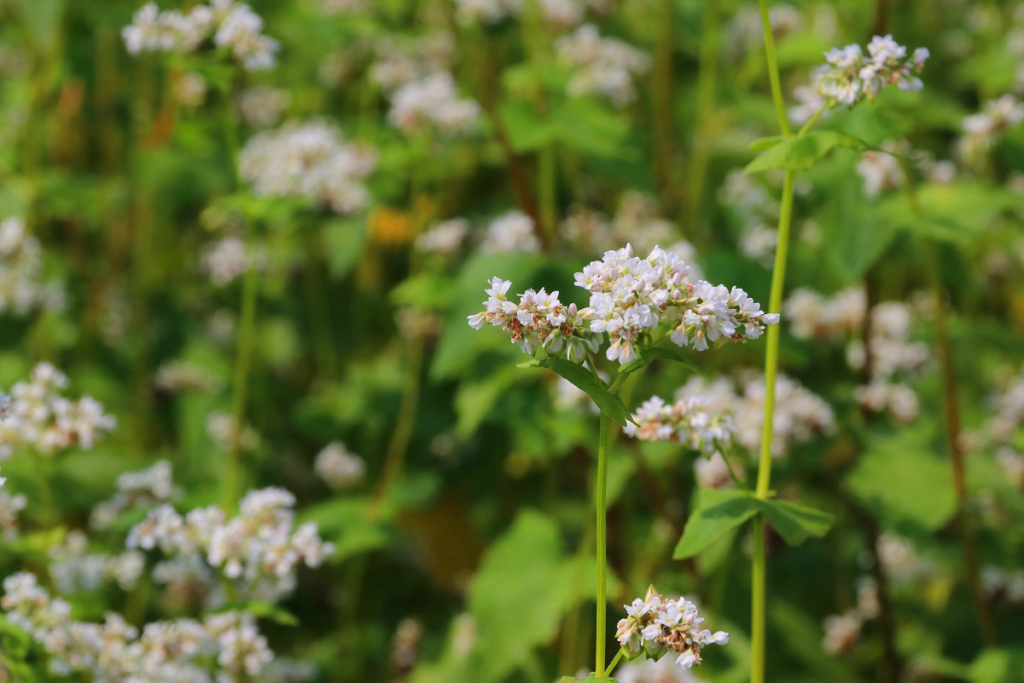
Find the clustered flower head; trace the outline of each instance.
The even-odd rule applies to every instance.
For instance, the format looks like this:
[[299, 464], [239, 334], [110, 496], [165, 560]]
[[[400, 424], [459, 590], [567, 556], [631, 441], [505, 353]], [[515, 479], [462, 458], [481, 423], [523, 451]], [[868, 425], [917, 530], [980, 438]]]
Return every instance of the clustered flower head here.
[[[723, 378], [709, 382], [701, 377], [693, 377], [675, 393], [677, 402], [700, 399], [711, 414], [729, 418], [735, 433], [735, 442], [749, 452], [756, 452], [761, 444], [765, 397], [765, 384], [763, 374], [742, 382], [741, 391], [737, 391], [732, 380]], [[780, 375], [776, 378], [773, 440], [771, 452], [777, 458], [786, 455], [795, 447], [809, 442], [817, 436], [831, 434], [835, 428], [834, 414], [828, 403], [788, 376]]]
[[489, 225], [480, 247], [481, 252], [487, 254], [513, 252], [536, 252], [540, 250], [541, 244], [537, 236], [534, 221], [527, 215], [519, 211], [510, 211], [494, 219]]
[[985, 157], [992, 148], [998, 138], [1024, 121], [1024, 103], [1010, 93], [996, 99], [985, 102], [981, 112], [969, 116], [962, 121], [963, 137], [957, 142], [956, 153], [967, 164], [977, 165], [983, 162]]
[[3, 581], [4, 594], [0, 604], [10, 622], [30, 635], [48, 653], [50, 670], [57, 676], [84, 675], [97, 682], [186, 681], [190, 683], [219, 683], [259, 674], [273, 658], [265, 637], [261, 635], [252, 614], [234, 611], [209, 615], [203, 621], [179, 619], [147, 623], [141, 631], [114, 613], [108, 613], [103, 623], [81, 621], [71, 618], [71, 605], [64, 599], [50, 595], [33, 574], [22, 572], [8, 577]]
[[650, 59], [644, 54], [622, 41], [610, 38], [602, 38], [596, 26], [585, 24], [572, 33], [559, 39], [556, 43], [556, 50], [559, 60], [577, 70], [568, 85], [568, 95], [577, 96], [593, 93], [606, 97], [616, 106], [625, 106], [636, 98], [636, 90], [633, 80], [647, 71], [650, 66]]
[[411, 135], [424, 130], [434, 130], [447, 137], [474, 132], [479, 122], [481, 110], [476, 100], [460, 98], [452, 75], [446, 71], [434, 73], [423, 78], [404, 84], [391, 95], [391, 109], [388, 116], [390, 122], [403, 133]]
[[665, 600], [651, 585], [644, 599], [637, 598], [629, 605], [624, 606], [628, 617], [619, 621], [616, 636], [625, 654], [631, 658], [642, 654], [651, 659], [659, 659], [669, 651], [677, 655], [676, 661], [682, 668], [689, 669], [700, 664], [702, 660], [702, 648], [708, 644], [724, 645], [729, 642], [729, 634], [719, 631], [714, 633], [701, 627], [704, 620], [698, 613], [696, 605], [682, 597], [677, 600]]
[[246, 594], [275, 598], [292, 590], [295, 584], [295, 572], [299, 566], [316, 567], [334, 552], [334, 546], [320, 539], [316, 523], [308, 522], [295, 527], [294, 496], [284, 489], [272, 487], [248, 492], [241, 502], [239, 515], [228, 518], [217, 505], [193, 509], [183, 516], [167, 503], [152, 509], [144, 521], [132, 528], [127, 539], [127, 547], [148, 550], [158, 548], [167, 555], [203, 558], [207, 564], [217, 570], [226, 578], [237, 583]]
[[115, 418], [105, 413], [101, 403], [88, 396], [73, 401], [60, 394], [68, 385], [68, 378], [52, 365], [44, 362], [39, 364], [33, 369], [30, 380], [16, 383], [11, 389], [10, 401], [0, 418], [0, 457], [8, 457], [17, 450], [32, 449], [46, 455], [76, 445], [89, 450], [101, 436], [113, 430], [116, 424]]
[[141, 552], [131, 550], [118, 554], [90, 552], [86, 534], [79, 530], [72, 530], [65, 538], [61, 544], [51, 547], [48, 552], [50, 560], [49, 572], [60, 592], [66, 595], [79, 591], [94, 592], [108, 581], [115, 581], [122, 590], [131, 590], [135, 586], [145, 567], [145, 557]]
[[98, 504], [90, 515], [90, 524], [96, 528], [102, 528], [113, 522], [122, 512], [156, 504], [169, 502], [180, 493], [174, 485], [171, 464], [166, 460], [160, 460], [147, 469], [125, 472], [119, 475], [117, 482], [117, 492], [109, 499]]
[[527, 291], [518, 305], [505, 299], [510, 283], [497, 278], [492, 279], [485, 311], [469, 318], [470, 325], [479, 330], [485, 323], [504, 328], [524, 351], [530, 353], [543, 346], [553, 353], [559, 353], [567, 341], [570, 359], [582, 362], [587, 348], [593, 354], [600, 347], [602, 335], [607, 334], [609, 341], [606, 357], [623, 365], [630, 363], [660, 324], [668, 323], [670, 340], [678, 346], [691, 346], [697, 350], [706, 350], [712, 345], [759, 338], [766, 325], [778, 324], [778, 315], [765, 313], [742, 289], [714, 286], [705, 281], [692, 282], [688, 279], [689, 267], [675, 255], [656, 246], [646, 260], [633, 256], [632, 246], [606, 252], [602, 260], [592, 262], [575, 275], [576, 285], [591, 293], [589, 305], [578, 311], [574, 304], [564, 308], [555, 293]]
[[39, 308], [59, 308], [63, 302], [63, 293], [59, 287], [52, 285], [47, 285], [42, 282], [42, 268], [41, 249], [38, 241], [27, 234], [24, 222], [20, 217], [11, 217], [0, 222], [0, 313], [11, 312], [22, 315]]
[[908, 58], [907, 48], [896, 43], [890, 35], [873, 37], [867, 47], [868, 57], [864, 56], [859, 44], [851, 44], [841, 48], [834, 48], [825, 53], [826, 65], [820, 68], [816, 75], [816, 86], [819, 93], [826, 98], [831, 106], [838, 104], [852, 106], [864, 99], [873, 100], [886, 85], [896, 84], [902, 91], [919, 91], [923, 86], [918, 76], [929, 56], [928, 48], [917, 48]]
[[554, 354], [565, 353], [570, 360], [582, 362], [588, 351], [594, 354], [600, 347], [600, 337], [587, 331], [586, 325], [575, 305], [563, 306], [558, 297], [558, 292], [547, 293], [545, 289], [535, 291], [531, 289], [522, 294], [518, 303], [506, 299], [511, 282], [495, 277], [486, 291], [488, 298], [484, 303], [487, 310], [469, 317], [469, 325], [478, 331], [486, 324], [503, 329], [524, 352], [531, 354], [542, 347]]
[[[524, 0], [455, 0], [457, 17], [461, 23], [468, 24], [480, 23], [495, 24], [506, 18], [520, 15], [524, 9]], [[583, 0], [538, 0], [537, 4], [542, 18], [547, 22], [557, 27], [568, 27], [576, 24], [582, 19], [587, 5], [597, 3], [588, 3]]]
[[469, 222], [462, 218], [452, 218], [438, 223], [417, 237], [415, 241], [415, 246], [420, 252], [442, 254], [452, 254], [458, 252], [462, 247], [470, 228]]
[[264, 86], [255, 86], [242, 91], [238, 98], [239, 110], [243, 118], [248, 125], [257, 128], [275, 125], [280, 119], [284, 111], [290, 106], [292, 98], [291, 93], [287, 90]]
[[729, 415], [720, 415], [709, 410], [709, 400], [697, 396], [682, 398], [669, 405], [662, 398], [655, 396], [642, 403], [633, 415], [635, 423], [628, 423], [624, 429], [626, 434], [642, 440], [678, 442], [709, 456], [723, 448], [730, 447], [734, 438], [735, 428]]
[[362, 459], [349, 451], [343, 443], [336, 441], [329, 444], [320, 451], [316, 457], [314, 468], [317, 475], [329, 486], [333, 489], [342, 489], [349, 488], [361, 482], [365, 474], [365, 465]]
[[270, 69], [275, 66], [277, 53], [280, 47], [277, 41], [263, 34], [263, 21], [247, 4], [226, 0], [209, 0], [208, 4], [198, 4], [186, 14], [176, 10], [161, 11], [154, 2], [147, 3], [135, 13], [131, 24], [122, 29], [122, 36], [129, 54], [135, 55], [145, 52], [188, 53], [197, 51], [207, 46], [227, 51], [249, 71]]
[[314, 120], [304, 123], [289, 123], [276, 130], [258, 133], [247, 142], [240, 155], [239, 170], [241, 177], [250, 184], [255, 195], [273, 197], [300, 197], [309, 199], [338, 214], [350, 214], [363, 209], [369, 201], [369, 193], [363, 182], [376, 168], [377, 156], [371, 148], [345, 142], [341, 132], [337, 127], [325, 121]]
[[214, 243], [205, 250], [201, 257], [201, 269], [207, 273], [212, 283], [217, 286], [227, 285], [249, 270], [262, 268], [266, 261], [266, 254], [261, 248], [247, 245], [243, 239], [237, 236], [228, 236]]

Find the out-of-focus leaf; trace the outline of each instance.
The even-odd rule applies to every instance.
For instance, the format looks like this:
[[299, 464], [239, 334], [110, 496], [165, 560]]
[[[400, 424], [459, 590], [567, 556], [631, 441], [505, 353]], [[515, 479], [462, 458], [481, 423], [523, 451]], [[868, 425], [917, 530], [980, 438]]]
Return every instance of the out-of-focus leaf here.
[[325, 257], [331, 274], [336, 277], [341, 277], [351, 271], [362, 255], [367, 239], [367, 223], [366, 216], [334, 220], [324, 225], [322, 229], [322, 235], [327, 253]]
[[527, 104], [516, 101], [507, 101], [501, 105], [501, 113], [511, 144], [517, 151], [526, 152], [535, 151], [553, 143], [560, 143], [580, 153], [595, 157], [620, 159], [631, 157], [632, 151], [626, 143], [629, 135], [629, 125], [627, 121], [611, 112], [599, 101], [586, 98], [578, 98], [568, 100], [545, 116], [540, 116]]
[[590, 371], [577, 364], [565, 359], [550, 356], [544, 358], [532, 360], [519, 366], [525, 368], [541, 367], [549, 369], [557, 373], [578, 388], [588, 394], [598, 407], [611, 418], [623, 426], [634, 420], [619, 397], [609, 392], [607, 388], [592, 375]]
[[383, 518], [371, 518], [368, 514], [369, 499], [365, 497], [332, 499], [309, 507], [300, 513], [299, 522], [315, 522], [322, 536], [335, 545], [335, 552], [328, 558], [329, 562], [336, 563], [350, 557], [388, 546], [398, 538], [397, 530], [390, 521]]
[[576, 559], [568, 557], [563, 552], [558, 528], [553, 521], [535, 511], [528, 510], [521, 513], [507, 533], [495, 542], [485, 556], [469, 590], [469, 608], [477, 622], [478, 633], [475, 681], [490, 683], [503, 680], [526, 660], [534, 648], [550, 641], [556, 634], [563, 615], [576, 602], [591, 596], [592, 573], [581, 571]]
[[818, 130], [786, 139], [770, 147], [745, 167], [745, 172], [750, 173], [763, 171], [774, 168], [789, 170], [803, 170], [811, 167], [833, 149], [838, 147], [862, 151], [869, 148], [866, 143], [848, 134], [830, 130]]
[[397, 304], [422, 309], [437, 309], [445, 306], [455, 291], [456, 285], [452, 278], [438, 273], [424, 273], [407, 278], [390, 292], [391, 299]]
[[764, 514], [778, 532], [789, 545], [798, 545], [811, 537], [819, 538], [824, 536], [835, 522], [835, 516], [820, 510], [792, 502], [779, 500], [764, 500], [759, 502]]
[[295, 616], [280, 606], [263, 601], [248, 601], [238, 604], [230, 604], [211, 610], [212, 613], [222, 613], [236, 611], [249, 613], [259, 618], [265, 619], [274, 623], [286, 626], [296, 626], [300, 623]]
[[456, 428], [457, 433], [464, 437], [471, 435], [480, 425], [497, 402], [506, 392], [511, 385], [520, 380], [522, 376], [513, 365], [508, 365], [493, 374], [476, 381], [464, 381], [458, 388], [455, 399], [455, 405], [458, 416]]
[[[874, 440], [861, 456], [857, 466], [846, 476], [845, 485], [871, 511], [889, 521], [915, 524], [927, 530], [935, 530], [943, 526], [954, 514], [956, 505], [952, 482], [952, 476], [948, 462], [932, 454], [933, 450], [927, 442], [927, 434], [919, 430], [904, 430], [894, 435]], [[896, 486], [893, 482], [913, 482], [912, 486]]]
[[701, 491], [697, 507], [687, 523], [673, 554], [673, 559], [686, 559], [697, 554], [721, 537], [753, 517], [759, 510], [758, 501], [746, 491], [709, 489]]
[[987, 649], [971, 664], [969, 672], [969, 680], [973, 683], [1020, 683], [1024, 669], [1024, 650], [1016, 649]]
[[1020, 205], [1020, 196], [1001, 187], [970, 181], [960, 181], [949, 184], [927, 184], [920, 187], [917, 192], [920, 213], [914, 211], [902, 193], [887, 197], [880, 205], [883, 219], [895, 226], [909, 231], [919, 236], [942, 241], [965, 242], [981, 234], [999, 214]]

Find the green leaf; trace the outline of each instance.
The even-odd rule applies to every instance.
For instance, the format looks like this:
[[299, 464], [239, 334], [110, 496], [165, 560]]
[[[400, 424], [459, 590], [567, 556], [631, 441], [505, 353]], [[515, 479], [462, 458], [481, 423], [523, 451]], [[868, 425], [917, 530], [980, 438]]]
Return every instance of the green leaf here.
[[749, 148], [754, 151], [765, 151], [775, 146], [785, 139], [781, 136], [772, 136], [770, 137], [759, 138], [750, 143]]
[[589, 395], [601, 411], [623, 426], [633, 421], [631, 415], [619, 397], [609, 392], [606, 386], [600, 380], [596, 379], [590, 371], [564, 358], [550, 356], [520, 364], [521, 368], [543, 367], [552, 370]]
[[657, 359], [670, 361], [684, 366], [691, 370], [700, 374], [699, 368], [691, 362], [681, 350], [672, 348], [654, 347], [643, 350], [637, 354], [637, 358], [631, 362], [619, 367], [619, 374], [627, 374], [643, 368], [651, 362]]
[[979, 182], [961, 181], [950, 184], [925, 184], [918, 189], [917, 196], [921, 211], [916, 211], [910, 206], [904, 193], [898, 193], [884, 199], [879, 206], [883, 220], [921, 237], [950, 242], [967, 242], [981, 235], [1002, 212], [1016, 208], [1020, 202], [1019, 196], [1003, 188], [990, 186]]
[[[891, 436], [872, 439], [855, 468], [845, 477], [844, 484], [871, 512], [893, 523], [912, 523], [926, 530], [936, 530], [945, 525], [955, 512], [956, 504], [951, 472], [947, 461], [935, 456], [928, 438], [928, 432], [919, 429], [901, 431]], [[893, 482], [913, 482], [913, 486], [897, 486]]]
[[806, 506], [788, 501], [776, 500], [764, 500], [759, 502], [764, 514], [778, 532], [789, 545], [798, 545], [811, 537], [819, 538], [824, 536], [835, 522], [835, 517], [828, 513]]
[[720, 538], [752, 517], [759, 511], [758, 501], [749, 492], [734, 490], [721, 490], [707, 489], [700, 492], [697, 508], [689, 519], [673, 554], [673, 559], [685, 559], [696, 555]]
[[575, 677], [565, 676], [560, 679], [558, 683], [575, 683], [579, 682], [586, 683], [618, 683], [614, 678], [600, 678], [595, 674], [592, 673], [583, 679], [573, 678]]
[[867, 150], [869, 145], [854, 137], [838, 131], [822, 130], [810, 132], [784, 140], [770, 147], [748, 164], [744, 170], [750, 173], [776, 168], [788, 170], [803, 170], [811, 167], [836, 147], [850, 148], [859, 151]]
[[834, 515], [803, 505], [782, 500], [759, 499], [746, 490], [701, 490], [697, 508], [689, 520], [673, 555], [673, 559], [686, 559], [699, 553], [758, 513], [764, 514], [787, 543], [796, 546], [811, 537], [823, 537], [835, 521]]
[[536, 647], [550, 642], [557, 634], [562, 619], [570, 608], [593, 595], [593, 558], [572, 558], [564, 552], [559, 528], [551, 519], [534, 510], [522, 511], [509, 530], [490, 547], [472, 581], [468, 594], [469, 610], [477, 620], [478, 636], [473, 680], [482, 683], [503, 681], [525, 661]]
[[325, 255], [331, 275], [335, 277], [340, 277], [349, 273], [358, 262], [363, 253], [367, 240], [368, 229], [366, 215], [343, 219], [333, 220], [325, 224], [322, 229], [322, 235], [327, 253]]

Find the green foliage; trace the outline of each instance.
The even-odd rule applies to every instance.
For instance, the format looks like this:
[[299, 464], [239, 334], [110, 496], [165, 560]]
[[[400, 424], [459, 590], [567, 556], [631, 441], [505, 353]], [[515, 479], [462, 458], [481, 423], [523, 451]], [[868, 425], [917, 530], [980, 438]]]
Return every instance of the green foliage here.
[[834, 149], [841, 148], [863, 151], [869, 148], [866, 143], [850, 135], [835, 130], [818, 130], [784, 139], [778, 138], [770, 138], [759, 140], [752, 145], [752, 149], [764, 151], [744, 168], [748, 174], [773, 169], [781, 169], [793, 171], [804, 170], [812, 167]]
[[580, 365], [559, 357], [549, 356], [519, 364], [519, 368], [544, 368], [552, 370], [561, 376], [588, 395], [603, 412], [622, 426], [634, 420], [628, 410], [617, 395], [611, 393], [606, 385], [588, 370]]

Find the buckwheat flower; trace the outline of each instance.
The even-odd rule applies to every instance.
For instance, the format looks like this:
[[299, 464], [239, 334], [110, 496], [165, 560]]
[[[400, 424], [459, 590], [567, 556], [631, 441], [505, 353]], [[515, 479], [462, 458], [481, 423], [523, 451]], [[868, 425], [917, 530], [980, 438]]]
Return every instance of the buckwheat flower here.
[[890, 141], [882, 144], [883, 151], [865, 151], [855, 167], [864, 182], [864, 193], [869, 197], [876, 197], [884, 190], [901, 188], [904, 181], [903, 171], [898, 160], [893, 154], [887, 152], [905, 151], [905, 146], [901, 147]]
[[909, 581], [927, 574], [930, 570], [929, 564], [921, 559], [912, 543], [907, 539], [892, 533], [884, 532], [879, 536], [876, 550], [878, 559], [892, 580], [897, 583]]
[[388, 115], [389, 121], [408, 136], [424, 130], [433, 130], [446, 137], [450, 137], [472, 133], [478, 125], [481, 113], [480, 105], [472, 99], [460, 98], [452, 75], [446, 71], [432, 74], [420, 80], [410, 82], [397, 89], [391, 97], [391, 108]]
[[863, 619], [875, 619], [880, 613], [880, 604], [877, 584], [872, 577], [863, 577], [858, 583], [857, 600], [856, 613]]
[[72, 530], [61, 544], [50, 548], [48, 552], [50, 559], [49, 572], [60, 592], [66, 595], [79, 591], [94, 592], [106, 582], [115, 581], [122, 590], [131, 590], [135, 586], [145, 567], [145, 557], [139, 552], [132, 550], [116, 555], [90, 552], [88, 548], [88, 540], [84, 533], [78, 530]]
[[391, 654], [391, 664], [400, 671], [409, 671], [415, 666], [418, 656], [418, 649], [424, 630], [421, 622], [415, 618], [407, 617], [400, 621], [392, 639]]
[[862, 624], [862, 618], [855, 612], [849, 612], [841, 615], [833, 615], [826, 618], [823, 625], [825, 632], [823, 640], [823, 648], [832, 655], [848, 654], [859, 642]]
[[559, 38], [555, 47], [559, 60], [576, 70], [567, 88], [569, 96], [579, 96], [592, 93], [605, 97], [617, 106], [625, 106], [635, 99], [637, 91], [632, 80], [648, 71], [650, 64], [648, 56], [624, 42], [614, 39], [601, 37], [597, 28], [592, 24], [585, 24], [569, 35]]
[[744, 256], [765, 266], [770, 266], [774, 258], [775, 251], [778, 241], [778, 231], [764, 225], [756, 224], [746, 227], [740, 236], [739, 247]]
[[183, 107], [192, 108], [198, 108], [204, 103], [208, 90], [208, 85], [205, 79], [201, 75], [194, 72], [186, 72], [179, 77], [174, 81], [173, 90], [175, 100]]
[[625, 434], [642, 440], [678, 442], [709, 456], [720, 448], [728, 448], [733, 443], [734, 429], [730, 417], [712, 413], [707, 408], [707, 402], [697, 397], [681, 399], [670, 405], [666, 404], [660, 397], [655, 396], [642, 403], [634, 414], [635, 423], [628, 423], [624, 429]]
[[469, 222], [461, 218], [455, 218], [439, 222], [428, 230], [417, 237], [414, 244], [418, 250], [426, 253], [449, 254], [457, 253], [462, 247], [469, 230]]
[[[695, 478], [702, 488], [719, 489], [726, 489], [733, 488], [735, 484], [730, 473], [728, 464], [720, 452], [714, 452], [708, 457], [695, 459], [693, 466]], [[740, 470], [736, 472], [738, 479], [744, 479], [744, 471]]]
[[997, 451], [996, 455], [997, 459], [1005, 474], [1008, 481], [1014, 486], [1019, 489], [1024, 489], [1024, 455], [1018, 452], [1010, 446], [1003, 446]]
[[268, 127], [277, 124], [285, 110], [290, 106], [292, 97], [290, 91], [266, 86], [255, 86], [242, 91], [238, 98], [238, 104], [242, 117], [247, 125], [256, 128]]
[[967, 117], [962, 123], [963, 135], [957, 143], [956, 152], [959, 158], [967, 164], [976, 166], [982, 163], [997, 140], [1004, 134], [1024, 121], [1024, 103], [1011, 94], [1007, 94], [996, 99], [985, 102], [981, 112]]
[[[789, 109], [788, 115], [791, 122], [797, 125], [805, 124], [827, 105], [828, 100], [814, 87], [807, 85], [801, 85], [793, 89], [793, 99], [798, 103]], [[822, 116], [827, 117], [831, 110], [825, 109]]]
[[231, 236], [222, 239], [207, 248], [201, 258], [201, 269], [208, 274], [212, 283], [217, 286], [224, 286], [235, 280], [250, 269], [261, 269], [265, 264], [266, 256], [262, 249], [250, 247], [241, 237]]
[[174, 393], [186, 391], [211, 392], [221, 389], [222, 381], [210, 374], [208, 370], [197, 364], [185, 360], [175, 359], [162, 364], [158, 369], [153, 380], [154, 387], [163, 392]]
[[219, 650], [217, 662], [226, 672], [240, 676], [256, 676], [273, 660], [274, 655], [269, 649], [266, 637], [259, 633], [253, 615], [236, 611], [211, 615], [206, 618], [204, 625], [208, 635], [216, 638]]
[[165, 460], [160, 460], [149, 468], [138, 471], [121, 473], [117, 481], [117, 491], [114, 496], [96, 506], [90, 516], [90, 524], [95, 528], [101, 528], [111, 523], [124, 511], [171, 501], [180, 492], [174, 487], [171, 464]]
[[918, 48], [908, 57], [906, 48], [896, 43], [890, 34], [884, 37], [875, 36], [868, 45], [866, 57], [859, 45], [853, 44], [840, 48], [833, 48], [825, 53], [826, 64], [816, 73], [816, 88], [832, 107], [839, 105], [852, 106], [865, 99], [872, 101], [885, 86], [894, 84], [902, 90], [911, 91], [921, 90], [922, 83], [918, 76], [929, 56], [927, 48]]
[[[234, 418], [229, 414], [221, 412], [215, 412], [210, 414], [207, 421], [207, 432], [218, 446], [224, 449], [230, 449], [236, 437], [236, 427]], [[250, 451], [256, 448], [260, 441], [260, 436], [251, 425], [242, 425], [241, 434], [237, 436], [242, 449]]]
[[478, 639], [478, 630], [476, 618], [471, 613], [462, 613], [455, 617], [453, 621], [451, 640], [451, 648], [454, 653], [460, 657], [464, 658], [469, 656], [476, 644]]
[[855, 397], [864, 408], [873, 412], [879, 412], [890, 411], [901, 422], [905, 424], [912, 422], [918, 416], [918, 400], [916, 392], [905, 384], [888, 382], [884, 380], [873, 380], [867, 384], [858, 387], [855, 391]]
[[207, 44], [224, 49], [247, 70], [269, 69], [275, 65], [275, 57], [280, 45], [274, 40], [262, 34], [263, 21], [248, 5], [227, 0], [213, 0], [208, 4], [198, 4], [186, 14], [176, 10], [162, 11], [151, 1], [136, 12], [130, 25], [121, 30], [127, 51], [134, 56], [143, 52], [186, 53], [198, 51]]
[[676, 654], [676, 663], [684, 669], [689, 669], [702, 663], [702, 648], [711, 644], [724, 645], [729, 642], [728, 634], [720, 631], [713, 633], [701, 627], [704, 620], [698, 613], [696, 605], [682, 597], [677, 600], [665, 600], [651, 587], [643, 600], [638, 599], [626, 607], [627, 617], [619, 621], [616, 637], [622, 647], [633, 653], [644, 652], [648, 657], [657, 658], [668, 649]]
[[0, 491], [0, 531], [4, 540], [9, 542], [17, 538], [19, 533], [18, 518], [19, 514], [24, 510], [27, 505], [27, 498], [22, 494], [12, 494], [7, 491]]
[[509, 16], [518, 14], [522, 6], [522, 0], [455, 0], [456, 8], [456, 16], [460, 23], [467, 24], [481, 23], [494, 24]]
[[314, 468], [317, 475], [333, 489], [339, 490], [351, 487], [361, 482], [365, 475], [365, 464], [360, 457], [352, 453], [340, 442], [335, 441], [329, 444], [320, 451], [316, 457]]
[[104, 435], [114, 429], [116, 422], [113, 417], [105, 413], [103, 407], [91, 397], [86, 396], [73, 401], [61, 395], [68, 382], [67, 377], [49, 363], [40, 363], [33, 369], [30, 381], [17, 382], [11, 389], [11, 396], [6, 415], [0, 422], [0, 457], [8, 457], [17, 450], [32, 450], [47, 455], [75, 446], [88, 450]]
[[536, 252], [540, 250], [541, 244], [536, 234], [536, 230], [533, 220], [524, 213], [517, 211], [511, 211], [496, 218], [489, 225], [484, 239], [480, 246], [480, 250], [486, 254], [517, 252]]
[[684, 669], [678, 666], [669, 658], [663, 658], [656, 661], [649, 659], [627, 662], [615, 670], [615, 679], [620, 683], [703, 683], [703, 679], [694, 675], [691, 669]]
[[365, 180], [376, 168], [377, 156], [373, 150], [363, 146], [347, 143], [338, 128], [326, 122], [313, 120], [305, 123], [289, 123], [276, 130], [260, 132], [251, 138], [243, 148], [239, 158], [239, 173], [257, 196], [307, 198], [318, 206], [340, 214], [350, 214], [363, 210], [370, 200], [369, 192], [365, 186]]
[[0, 313], [9, 312], [19, 315], [24, 315], [34, 310], [60, 308], [63, 303], [63, 291], [58, 285], [43, 282], [42, 251], [38, 241], [28, 234], [23, 220], [19, 217], [10, 217], [0, 222]]

